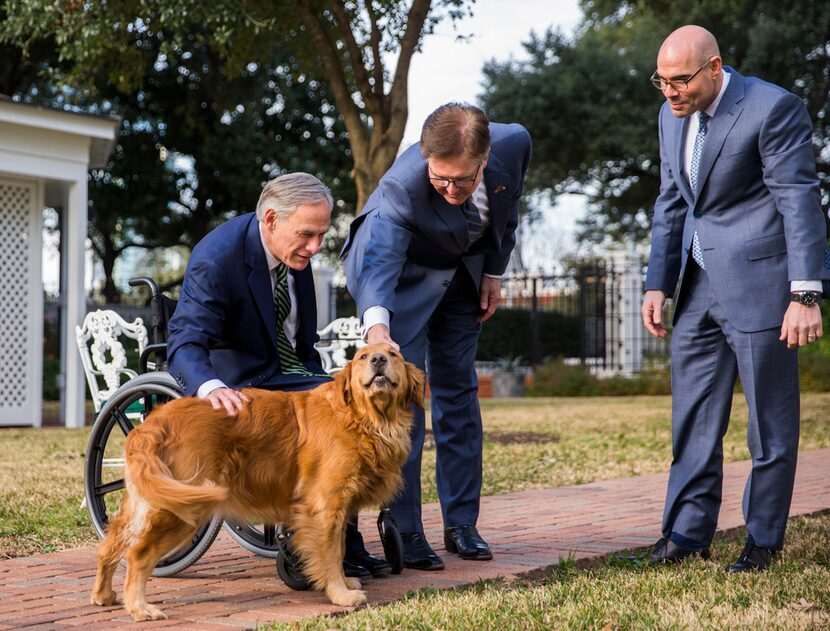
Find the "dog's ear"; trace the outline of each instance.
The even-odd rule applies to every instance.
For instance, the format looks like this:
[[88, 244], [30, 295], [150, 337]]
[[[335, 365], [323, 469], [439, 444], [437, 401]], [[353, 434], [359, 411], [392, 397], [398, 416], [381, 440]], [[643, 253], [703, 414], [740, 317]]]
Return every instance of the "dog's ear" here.
[[407, 401], [414, 404], [423, 410], [424, 408], [424, 375], [422, 371], [409, 361], [405, 363], [408, 381], [408, 386]]
[[337, 372], [335, 376], [336, 390], [339, 399], [345, 406], [349, 406], [352, 400], [351, 385], [351, 380], [352, 362], [348, 362], [344, 368]]

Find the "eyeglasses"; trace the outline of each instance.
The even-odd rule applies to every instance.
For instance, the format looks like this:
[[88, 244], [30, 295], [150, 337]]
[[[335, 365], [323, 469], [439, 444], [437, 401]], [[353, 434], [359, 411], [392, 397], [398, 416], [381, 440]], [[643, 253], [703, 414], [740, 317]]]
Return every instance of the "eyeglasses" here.
[[667, 79], [659, 76], [656, 69], [650, 79], [651, 83], [659, 90], [663, 91], [669, 87], [679, 92], [684, 92], [688, 90], [689, 84], [711, 61], [713, 57], [709, 57], [699, 69], [690, 76]]
[[474, 184], [482, 164], [480, 161], [472, 177], [468, 178], [429, 177], [429, 180], [436, 186], [440, 188], [447, 188], [451, 183], [460, 188], [466, 188], [470, 187]]

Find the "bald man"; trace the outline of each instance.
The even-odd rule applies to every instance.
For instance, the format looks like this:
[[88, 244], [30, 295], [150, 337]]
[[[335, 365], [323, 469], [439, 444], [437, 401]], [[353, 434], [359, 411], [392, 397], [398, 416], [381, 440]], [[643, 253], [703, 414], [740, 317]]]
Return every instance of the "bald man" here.
[[749, 410], [748, 442], [753, 464], [742, 501], [748, 538], [740, 557], [727, 568], [730, 572], [765, 569], [782, 547], [793, 488], [799, 432], [798, 348], [813, 343], [823, 335], [820, 308], [822, 280], [830, 279], [830, 263], [811, 140], [812, 126], [803, 103], [793, 93], [723, 66], [716, 39], [705, 29], [691, 25], [675, 30], [662, 44], [651, 81], [666, 97], [659, 115], [661, 186], [654, 208], [651, 249], [642, 314], [646, 328], [657, 337], [667, 336], [662, 314], [666, 296], [676, 296], [671, 346], [673, 456], [660, 539], [647, 557], [650, 563], [677, 562], [692, 555], [709, 556], [708, 548], [716, 530], [722, 487], [722, 438], [727, 428], [736, 378], [739, 374]]

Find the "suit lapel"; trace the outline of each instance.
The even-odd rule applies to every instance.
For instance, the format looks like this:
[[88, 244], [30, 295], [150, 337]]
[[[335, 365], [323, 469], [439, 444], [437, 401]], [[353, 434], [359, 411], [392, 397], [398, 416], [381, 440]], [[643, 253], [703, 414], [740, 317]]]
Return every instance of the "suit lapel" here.
[[273, 343], [276, 348], [276, 321], [274, 300], [268, 268], [259, 231], [259, 222], [253, 215], [246, 234], [245, 245], [245, 261], [249, 269], [247, 280], [250, 290], [265, 327]]
[[500, 248], [502, 239], [508, 219], [511, 199], [510, 176], [505, 170], [500, 160], [491, 152], [487, 166], [484, 172], [484, 180], [487, 193], [490, 217], [491, 230], [498, 248]]
[[673, 127], [671, 133], [673, 145], [672, 158], [672, 170], [675, 175], [675, 181], [681, 194], [686, 199], [690, 206], [693, 204], [694, 194], [691, 190], [684, 166], [685, 136], [685, 131], [688, 127], [689, 121], [688, 117], [680, 119], [672, 117]]
[[313, 345], [316, 335], [316, 309], [314, 283], [311, 265], [300, 271], [290, 270], [294, 280], [295, 296], [297, 303], [297, 318], [298, 322], [297, 339], [297, 350], [299, 356], [301, 348], [301, 343], [307, 340]]
[[698, 191], [702, 191], [704, 186], [728, 135], [744, 109], [740, 103], [744, 96], [744, 83], [743, 78], [730, 68], [730, 80], [722, 99], [718, 106], [714, 116], [710, 120], [705, 142], [703, 146], [698, 172]]
[[460, 208], [448, 203], [434, 189], [430, 183], [426, 184], [430, 187], [429, 196], [433, 213], [447, 228], [460, 249], [465, 250], [469, 244], [469, 237], [467, 223]]

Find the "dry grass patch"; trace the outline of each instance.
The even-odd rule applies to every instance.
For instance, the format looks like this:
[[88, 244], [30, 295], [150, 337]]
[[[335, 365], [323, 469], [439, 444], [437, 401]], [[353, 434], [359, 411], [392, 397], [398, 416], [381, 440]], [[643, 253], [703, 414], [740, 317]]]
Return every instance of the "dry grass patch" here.
[[0, 542], [0, 558], [32, 554], [70, 548], [93, 543], [97, 540], [86, 510], [79, 507], [83, 497], [83, 465], [88, 429], [75, 429], [42, 428], [38, 429], [0, 429]]
[[[485, 432], [483, 493], [487, 495], [539, 488], [562, 486], [667, 471], [671, 462], [671, 398], [667, 396], [638, 396], [632, 397], [490, 399], [481, 401]], [[802, 394], [801, 450], [830, 447], [830, 393]], [[750, 458], [746, 444], [747, 406], [741, 393], [735, 394], [729, 430], [724, 440], [724, 456], [726, 463]], [[437, 500], [434, 474], [435, 450], [425, 450], [422, 483], [425, 502]], [[524, 440], [505, 444], [501, 439], [504, 433], [521, 429], [522, 433], [536, 433], [539, 441]], [[498, 441], [489, 439], [492, 431]]]

